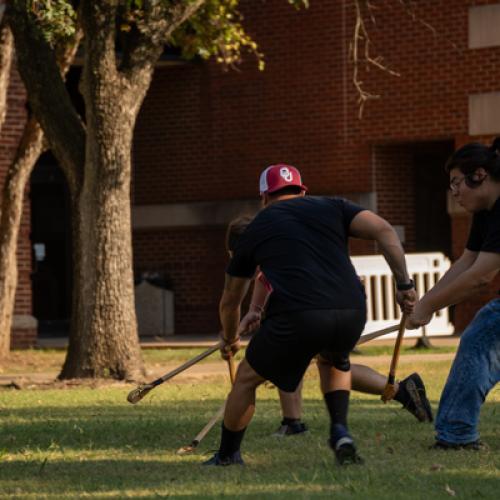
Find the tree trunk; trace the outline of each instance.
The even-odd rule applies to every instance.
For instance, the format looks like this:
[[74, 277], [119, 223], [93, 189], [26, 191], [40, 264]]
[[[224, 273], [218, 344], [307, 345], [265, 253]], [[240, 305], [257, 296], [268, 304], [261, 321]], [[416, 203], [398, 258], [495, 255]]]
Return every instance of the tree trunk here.
[[7, 99], [6, 100], [10, 78], [10, 73], [13, 49], [13, 38], [12, 33], [8, 25], [3, 20], [0, 24], [0, 131], [5, 120], [7, 105], [6, 107]]
[[149, 84], [153, 69], [152, 63], [141, 85], [132, 85], [128, 78], [118, 71], [114, 44], [116, 37], [116, 4], [84, 1], [81, 6], [83, 28], [86, 34], [84, 49], [85, 56], [80, 88], [85, 101], [86, 123], [85, 161], [82, 185], [75, 200], [76, 209], [73, 215], [75, 255], [75, 285], [78, 289], [72, 322], [72, 328], [67, 356], [60, 378], [111, 376], [115, 378], [141, 380], [145, 374], [140, 350], [135, 311], [132, 265], [130, 186], [131, 174], [131, 155], [133, 131], [139, 109]]
[[17, 284], [17, 261], [16, 256], [17, 242], [22, 213], [25, 187], [31, 172], [39, 156], [43, 150], [43, 133], [38, 123], [32, 118], [27, 123], [14, 161], [8, 171], [2, 194], [2, 202], [0, 222], [0, 359], [8, 355], [10, 347], [10, 338], [16, 288]]
[[84, 95], [93, 97], [87, 100], [87, 136], [84, 181], [73, 213], [75, 246], [75, 290], [79, 287], [79, 295], [76, 299], [68, 354], [60, 378], [112, 376], [121, 379], [138, 380], [143, 378], [144, 372], [137, 331], [134, 298], [132, 266], [130, 187], [131, 169], [131, 152], [133, 129], [136, 115], [134, 103], [128, 103], [120, 89], [120, 85], [103, 87], [97, 86], [89, 89], [92, 84], [87, 77], [83, 85]]
[[119, 63], [116, 58], [117, 18], [120, 2], [85, 0], [79, 1], [79, 20], [85, 33], [82, 93], [85, 101], [86, 124], [77, 116], [61, 78], [58, 78], [54, 53], [30, 13], [26, 3], [19, 0], [8, 3], [23, 80], [27, 88], [31, 104], [44, 130], [53, 151], [64, 170], [72, 193], [74, 270], [73, 308], [69, 349], [60, 378], [112, 376], [118, 378], [142, 378], [143, 368], [136, 326], [132, 269], [130, 198], [131, 152], [133, 130], [138, 112], [150, 83], [155, 64], [173, 31], [205, 4], [205, 0], [165, 2], [144, 2], [144, 18], [132, 34], [129, 47]]

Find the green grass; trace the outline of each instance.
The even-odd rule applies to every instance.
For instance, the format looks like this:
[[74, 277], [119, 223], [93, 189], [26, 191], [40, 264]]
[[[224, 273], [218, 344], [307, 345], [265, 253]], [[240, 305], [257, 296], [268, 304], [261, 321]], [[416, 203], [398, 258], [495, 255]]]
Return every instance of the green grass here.
[[[440, 346], [432, 347], [425, 349], [416, 349], [411, 346], [401, 346], [400, 356], [408, 355], [453, 353], [457, 350], [455, 345], [444, 345]], [[358, 350], [353, 353], [353, 356], [359, 355], [368, 356], [392, 355], [394, 348], [394, 344], [382, 345], [361, 345]]]
[[[32, 350], [12, 351], [10, 359], [0, 368], [0, 374], [17, 374], [50, 373], [58, 373], [65, 359], [65, 350]], [[144, 349], [142, 352], [145, 364], [150, 368], [160, 368], [166, 364], [181, 364], [206, 350], [208, 348], [184, 348], [180, 349]], [[401, 355], [448, 353], [455, 352], [457, 346], [449, 345], [444, 345], [422, 350], [415, 349], [410, 346], [402, 346]], [[392, 355], [394, 344], [380, 345], [360, 345], [359, 355], [369, 356]], [[217, 353], [204, 359], [200, 363], [211, 363], [218, 359]], [[236, 357], [239, 361], [243, 356], [245, 351], [241, 350]], [[354, 353], [354, 360], [358, 354]]]
[[[482, 439], [491, 446], [488, 452], [457, 451], [449, 452], [428, 450], [433, 438], [432, 425], [418, 423], [396, 403], [382, 404], [377, 398], [353, 393], [350, 411], [350, 426], [367, 465], [340, 468], [334, 464], [331, 453], [325, 443], [328, 424], [314, 369], [310, 370], [306, 379], [304, 393], [304, 419], [311, 429], [308, 435], [279, 439], [270, 436], [280, 421], [276, 390], [263, 387], [259, 389], [256, 415], [248, 431], [242, 448], [247, 467], [205, 468], [199, 465], [217, 447], [219, 431], [217, 426], [200, 445], [196, 455], [177, 456], [174, 451], [190, 442], [221, 404], [228, 387], [225, 378], [213, 378], [194, 383], [177, 384], [168, 382], [151, 393], [138, 405], [133, 406], [124, 401], [131, 385], [116, 386], [98, 389], [78, 388], [62, 390], [0, 390], [0, 498], [160, 498], [219, 497], [236, 498], [357, 498], [418, 499], [449, 498], [454, 491], [456, 498], [497, 498], [500, 481], [500, 437], [498, 431], [498, 417], [500, 413], [500, 389], [494, 389], [483, 409], [481, 420]], [[450, 362], [404, 360], [402, 356], [399, 372], [401, 377], [417, 369], [427, 382], [430, 397], [435, 408]], [[386, 363], [381, 365], [374, 357], [373, 367], [386, 370]]]

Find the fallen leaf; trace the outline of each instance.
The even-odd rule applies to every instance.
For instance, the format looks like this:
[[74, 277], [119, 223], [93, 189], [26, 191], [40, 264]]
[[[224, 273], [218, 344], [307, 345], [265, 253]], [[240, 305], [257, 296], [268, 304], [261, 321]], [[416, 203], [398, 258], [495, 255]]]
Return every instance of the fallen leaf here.
[[431, 471], [438, 471], [444, 469], [444, 466], [436, 463], [437, 464], [432, 464], [430, 468]]
[[452, 496], [456, 496], [456, 492], [452, 489], [450, 488], [448, 484], [446, 484], [445, 489], [445, 490], [448, 494]]

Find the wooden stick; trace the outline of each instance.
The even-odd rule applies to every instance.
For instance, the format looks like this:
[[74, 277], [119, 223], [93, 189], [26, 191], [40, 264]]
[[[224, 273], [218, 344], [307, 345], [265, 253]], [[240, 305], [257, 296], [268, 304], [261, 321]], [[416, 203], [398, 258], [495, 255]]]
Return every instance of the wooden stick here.
[[379, 337], [399, 330], [400, 325], [396, 324], [377, 331], [366, 334], [361, 336], [358, 341], [356, 345], [360, 345], [374, 339]]
[[[202, 440], [224, 414], [226, 405], [226, 400], [219, 409], [212, 417], [202, 429], [194, 438], [190, 444], [181, 448], [177, 450], [177, 454], [185, 454], [193, 452]], [[233, 355], [227, 359], [228, 365], [230, 378], [232, 386], [234, 385], [236, 374], [236, 369]]]
[[128, 394], [127, 399], [130, 403], [135, 404], [140, 401], [143, 397], [153, 389], [164, 382], [172, 378], [178, 374], [202, 360], [221, 348], [224, 345], [224, 341], [219, 341], [210, 348], [186, 362], [177, 368], [171, 371], [159, 378], [147, 384], [139, 386], [139, 387], [133, 390]]
[[234, 355], [232, 355], [227, 359], [228, 363], [229, 373], [230, 377], [231, 385], [234, 385], [235, 380], [236, 376], [236, 370], [234, 358]]
[[392, 358], [387, 382], [381, 397], [382, 401], [386, 402], [394, 398], [396, 393], [395, 386], [395, 376], [399, 358], [401, 345], [405, 330], [406, 318], [406, 314], [403, 313], [402, 315], [398, 333], [396, 340]]

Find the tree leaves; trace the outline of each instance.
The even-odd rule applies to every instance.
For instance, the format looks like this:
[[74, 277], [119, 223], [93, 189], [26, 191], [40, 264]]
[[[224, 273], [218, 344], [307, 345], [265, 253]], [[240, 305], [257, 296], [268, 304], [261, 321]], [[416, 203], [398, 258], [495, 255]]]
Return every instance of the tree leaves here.
[[74, 35], [76, 30], [76, 13], [70, 1], [62, 0], [30, 0], [28, 5], [31, 12], [37, 20], [40, 26], [45, 39], [53, 46], [62, 41], [71, 39]]

